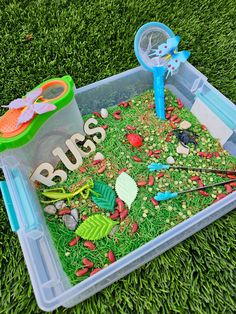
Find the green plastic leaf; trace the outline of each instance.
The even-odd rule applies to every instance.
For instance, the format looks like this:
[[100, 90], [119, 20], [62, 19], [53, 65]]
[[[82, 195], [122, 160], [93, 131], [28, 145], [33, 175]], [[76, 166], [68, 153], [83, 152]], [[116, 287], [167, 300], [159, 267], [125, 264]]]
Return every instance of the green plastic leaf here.
[[76, 230], [76, 234], [86, 240], [98, 240], [103, 238], [107, 236], [111, 231], [114, 226], [118, 224], [118, 222], [114, 221], [107, 217], [103, 215], [99, 214], [95, 214], [86, 219]]
[[93, 191], [99, 194], [99, 196], [93, 195], [91, 196], [92, 200], [96, 205], [105, 210], [114, 212], [115, 203], [116, 195], [112, 188], [110, 187], [106, 184], [102, 182], [95, 181]]
[[122, 172], [117, 178], [116, 182], [115, 187], [116, 192], [119, 198], [125, 202], [128, 206], [130, 210], [130, 208], [133, 202], [136, 198], [137, 197], [138, 189], [136, 183], [131, 176], [129, 176], [126, 172]]

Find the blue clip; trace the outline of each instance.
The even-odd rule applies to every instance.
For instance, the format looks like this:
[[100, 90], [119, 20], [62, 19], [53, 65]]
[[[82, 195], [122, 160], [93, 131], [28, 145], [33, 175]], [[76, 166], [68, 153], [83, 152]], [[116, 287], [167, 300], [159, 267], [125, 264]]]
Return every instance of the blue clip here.
[[155, 171], [166, 170], [170, 168], [170, 165], [166, 165], [159, 163], [152, 163], [149, 165], [148, 166], [149, 171]]

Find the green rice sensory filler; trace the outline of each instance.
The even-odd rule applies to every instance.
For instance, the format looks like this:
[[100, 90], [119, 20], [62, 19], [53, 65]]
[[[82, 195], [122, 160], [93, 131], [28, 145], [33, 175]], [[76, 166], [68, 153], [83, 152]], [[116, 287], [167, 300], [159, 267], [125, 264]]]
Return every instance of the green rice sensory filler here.
[[7, 110], [0, 120], [0, 159], [5, 178], [0, 184], [12, 230], [18, 234], [39, 308], [49, 312], [60, 306], [70, 307], [84, 300], [143, 264], [162, 253], [235, 208], [236, 202], [236, 110], [234, 104], [207, 82], [207, 78], [187, 62], [191, 52], [177, 50], [180, 39], [164, 24], [157, 22], [144, 24], [137, 32], [134, 43], [134, 50], [141, 67], [136, 68], [76, 90], [70, 75], [45, 81], [21, 98], [14, 100], [7, 106]]

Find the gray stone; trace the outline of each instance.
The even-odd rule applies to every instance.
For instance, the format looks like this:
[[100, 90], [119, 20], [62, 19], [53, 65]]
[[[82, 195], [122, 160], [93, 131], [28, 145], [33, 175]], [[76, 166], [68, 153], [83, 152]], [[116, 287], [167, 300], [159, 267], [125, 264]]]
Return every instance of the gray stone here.
[[71, 214], [78, 223], [79, 218], [78, 215], [78, 210], [75, 208], [71, 210]]
[[104, 160], [105, 158], [103, 154], [99, 152], [97, 152], [94, 157], [94, 161], [99, 160]]
[[179, 145], [178, 145], [176, 150], [178, 154], [188, 155], [190, 151], [191, 150], [187, 147], [184, 147], [180, 142]]
[[65, 214], [67, 215], [63, 215], [62, 219], [66, 227], [70, 230], [75, 230], [77, 225], [77, 222], [72, 215], [71, 215]]
[[65, 204], [64, 200], [59, 200], [61, 201], [58, 201], [54, 204], [57, 209], [60, 210], [65, 209], [63, 208], [67, 207], [66, 202]]
[[103, 108], [101, 110], [101, 114], [102, 118], [107, 118], [108, 117], [108, 113], [107, 109]]
[[109, 237], [113, 237], [116, 232], [118, 231], [119, 227], [118, 225], [115, 225], [112, 229], [109, 234]]
[[175, 163], [175, 159], [171, 156], [169, 156], [166, 161], [167, 161], [168, 164], [174, 164]]
[[190, 128], [192, 124], [186, 120], [183, 121], [179, 124], [180, 128], [186, 130]]
[[48, 213], [49, 214], [56, 214], [57, 210], [55, 206], [53, 205], [48, 205], [44, 208], [44, 212]]

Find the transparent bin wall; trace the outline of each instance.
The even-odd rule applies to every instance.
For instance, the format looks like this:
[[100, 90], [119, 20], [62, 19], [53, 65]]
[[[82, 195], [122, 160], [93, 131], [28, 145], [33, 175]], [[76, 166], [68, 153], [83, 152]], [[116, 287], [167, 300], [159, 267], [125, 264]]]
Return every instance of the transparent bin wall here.
[[83, 120], [75, 98], [73, 98], [69, 105], [61, 110], [46, 121], [31, 142], [21, 147], [4, 152], [0, 157], [1, 162], [3, 166], [7, 164], [10, 168], [18, 163], [20, 168], [21, 168], [30, 176], [32, 172], [37, 166], [43, 162], [48, 162], [55, 166], [59, 161], [59, 157], [52, 156], [52, 150], [59, 146], [63, 149], [64, 152], [68, 150], [66, 147], [65, 142], [72, 135], [77, 132], [84, 134], [83, 127]]
[[[121, 101], [129, 100], [129, 99], [142, 93], [149, 89], [153, 89], [153, 74], [140, 67], [136, 68], [94, 83], [76, 90], [75, 96], [80, 106], [82, 115], [100, 110], [101, 108], [113, 106], [117, 104]], [[197, 70], [188, 62], [181, 66], [177, 74], [172, 77], [169, 77], [166, 82], [165, 87], [171, 90], [175, 95], [181, 99], [188, 108], [191, 108], [195, 97], [195, 93], [207, 80], [207, 78]]]
[[[7, 162], [3, 167], [7, 184], [19, 225], [18, 235], [31, 279], [37, 301], [40, 308], [46, 311], [51, 311], [62, 305], [66, 307], [71, 307], [82, 301], [108, 286], [130, 272], [159, 255], [230, 211], [236, 207], [236, 193], [232, 193], [223, 199], [207, 208], [139, 248], [93, 276], [72, 287], [62, 269], [59, 258], [52, 241], [35, 191], [27, 176], [28, 169], [24, 164], [9, 166]], [[83, 114], [96, 111], [103, 107], [111, 106], [140, 94], [148, 89], [152, 88], [152, 75], [140, 67], [76, 90], [76, 98]], [[204, 76], [187, 62], [181, 69], [181, 73], [167, 81], [166, 87], [172, 90], [175, 95], [183, 100], [190, 109], [194, 101], [194, 93], [207, 84], [211, 87]], [[78, 120], [74, 119], [72, 123], [78, 126]]]

